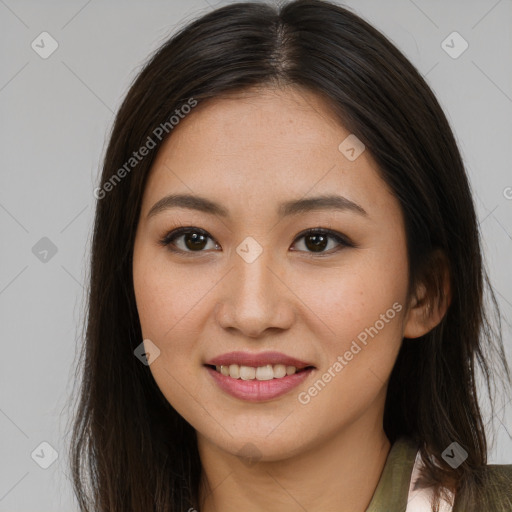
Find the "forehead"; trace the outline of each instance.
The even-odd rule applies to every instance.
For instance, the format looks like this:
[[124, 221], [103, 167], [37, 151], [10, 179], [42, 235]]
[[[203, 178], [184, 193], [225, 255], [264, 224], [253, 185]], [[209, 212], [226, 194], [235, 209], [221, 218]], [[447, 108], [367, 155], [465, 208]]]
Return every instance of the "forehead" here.
[[341, 193], [352, 199], [370, 205], [385, 207], [395, 200], [377, 172], [377, 167], [367, 150], [354, 160], [349, 160], [339, 147], [351, 134], [334, 115], [329, 106], [317, 95], [302, 88], [252, 90], [199, 103], [175, 128], [158, 152], [146, 186], [144, 211], [150, 209], [149, 201], [153, 201], [170, 192], [183, 192], [212, 197], [235, 208], [247, 208], [250, 203], [258, 208], [263, 195], [267, 204], [310, 194]]
[[349, 134], [333, 115], [328, 105], [324, 103], [320, 97], [304, 89], [289, 87], [285, 89], [252, 89], [205, 101], [197, 106], [188, 117], [184, 119], [166, 142], [169, 150], [176, 149], [184, 142], [196, 144], [202, 147], [209, 143], [211, 155], [227, 156], [232, 153], [243, 153], [252, 160], [257, 157], [283, 152], [283, 158], [293, 159], [293, 155], [300, 155], [311, 150], [312, 144], [322, 151], [332, 147], [343, 133]]

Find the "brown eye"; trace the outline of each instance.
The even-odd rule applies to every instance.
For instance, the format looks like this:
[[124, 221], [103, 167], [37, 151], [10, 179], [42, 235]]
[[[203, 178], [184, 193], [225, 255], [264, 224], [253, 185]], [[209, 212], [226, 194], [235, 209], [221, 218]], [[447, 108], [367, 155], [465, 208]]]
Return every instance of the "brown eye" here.
[[308, 249], [314, 252], [320, 252], [324, 250], [328, 244], [328, 237], [323, 234], [312, 234], [305, 236], [305, 244]]
[[332, 231], [320, 228], [311, 229], [298, 236], [296, 240], [304, 240], [303, 244], [307, 252], [318, 253], [330, 253], [335, 252], [342, 247], [355, 247], [352, 243], [341, 235]]
[[[202, 252], [207, 246], [210, 239], [213, 243], [213, 239], [204, 231], [198, 228], [189, 227], [191, 228], [181, 228], [174, 230], [167, 234], [165, 238], [160, 241], [161, 245], [168, 247], [170, 250], [178, 252]], [[213, 248], [218, 247], [218, 244], [214, 243]]]
[[193, 250], [201, 250], [205, 247], [207, 242], [207, 238], [202, 234], [200, 234], [193, 232], [183, 235], [185, 245], [188, 249]]

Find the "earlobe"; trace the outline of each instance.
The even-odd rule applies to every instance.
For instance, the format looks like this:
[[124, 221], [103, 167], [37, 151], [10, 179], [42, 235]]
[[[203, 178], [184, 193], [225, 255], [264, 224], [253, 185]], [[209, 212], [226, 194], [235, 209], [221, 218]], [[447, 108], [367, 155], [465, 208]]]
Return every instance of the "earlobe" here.
[[429, 266], [410, 301], [405, 320], [403, 338], [417, 338], [426, 334], [436, 327], [442, 320], [446, 313], [451, 302], [451, 292], [449, 267], [447, 258], [441, 250], [436, 250], [432, 255]]

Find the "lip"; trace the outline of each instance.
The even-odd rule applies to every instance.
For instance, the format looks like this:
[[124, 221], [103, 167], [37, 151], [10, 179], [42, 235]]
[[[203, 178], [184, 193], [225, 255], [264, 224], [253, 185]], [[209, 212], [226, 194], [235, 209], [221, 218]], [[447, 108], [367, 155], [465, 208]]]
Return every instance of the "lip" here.
[[235, 364], [246, 366], [256, 367], [264, 366], [269, 364], [273, 365], [282, 364], [288, 366], [294, 366], [298, 369], [302, 369], [314, 365], [276, 351], [271, 351], [256, 353], [252, 353], [239, 351], [235, 351], [218, 356], [204, 363], [207, 365], [217, 366]]
[[294, 388], [300, 385], [314, 370], [314, 368], [308, 368], [292, 375], [288, 375], [281, 378], [264, 381], [235, 379], [224, 375], [209, 366], [204, 366], [218, 386], [226, 393], [234, 397], [245, 401], [254, 402], [261, 402], [277, 398], [287, 393]]

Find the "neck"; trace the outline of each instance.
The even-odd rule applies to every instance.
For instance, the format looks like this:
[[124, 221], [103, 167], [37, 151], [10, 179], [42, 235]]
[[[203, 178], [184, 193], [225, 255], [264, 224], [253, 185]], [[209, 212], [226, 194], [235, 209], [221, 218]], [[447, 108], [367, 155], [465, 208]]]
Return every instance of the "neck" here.
[[357, 422], [331, 438], [284, 460], [272, 461], [261, 460], [252, 465], [242, 461], [236, 456], [220, 449], [198, 433], [198, 444], [203, 470], [200, 496], [201, 512], [240, 512], [255, 512], [278, 509], [282, 512], [305, 510], [312, 512], [334, 511], [339, 512], [365, 512], [377, 486], [390, 449], [390, 444], [381, 426], [374, 424], [374, 428], [364, 428]]

